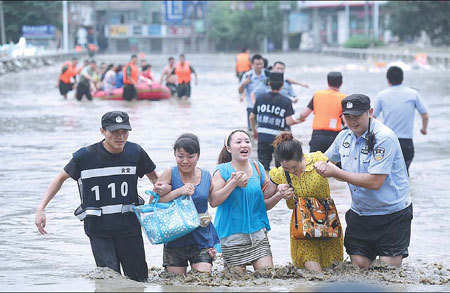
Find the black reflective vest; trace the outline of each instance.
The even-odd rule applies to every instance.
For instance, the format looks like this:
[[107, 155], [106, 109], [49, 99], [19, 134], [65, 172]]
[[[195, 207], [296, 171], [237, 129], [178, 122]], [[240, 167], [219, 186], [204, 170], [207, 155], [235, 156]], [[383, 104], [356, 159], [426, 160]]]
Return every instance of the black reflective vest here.
[[138, 204], [137, 183], [138, 176], [136, 172], [139, 155], [139, 145], [133, 143], [127, 142], [122, 153], [116, 155], [118, 156], [106, 154], [102, 151], [99, 151], [99, 144], [95, 144], [81, 149], [74, 154], [74, 158], [76, 158], [81, 172], [78, 181], [82, 209], [91, 208], [101, 208], [107, 206], [123, 204], [125, 205], [134, 204]]

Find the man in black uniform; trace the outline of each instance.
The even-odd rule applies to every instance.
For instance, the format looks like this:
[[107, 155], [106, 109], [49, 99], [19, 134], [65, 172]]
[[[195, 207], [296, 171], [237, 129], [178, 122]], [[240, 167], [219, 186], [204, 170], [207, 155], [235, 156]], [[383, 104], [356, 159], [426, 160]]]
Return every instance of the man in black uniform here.
[[[102, 141], [80, 149], [74, 153], [71, 160], [50, 184], [37, 210], [35, 217], [35, 223], [39, 231], [43, 235], [47, 233], [45, 229], [46, 221], [44, 209], [60, 189], [65, 180], [70, 177], [77, 181], [80, 193], [81, 205], [74, 213], [80, 220], [84, 220], [84, 229], [90, 241], [93, 254], [98, 267], [108, 267], [120, 273], [120, 264], [126, 276], [137, 281], [145, 281], [148, 277], [148, 272], [140, 224], [132, 209], [136, 205], [140, 204], [137, 192], [137, 179], [146, 175], [153, 184], [158, 178], [155, 169], [155, 165], [146, 152], [137, 144], [127, 141], [128, 135], [131, 128], [128, 115], [124, 112], [116, 111], [103, 114], [101, 132], [104, 137]], [[166, 194], [171, 186], [167, 186]]]
[[286, 125], [292, 125], [300, 123], [293, 117], [294, 111], [292, 105], [292, 100], [280, 94], [280, 91], [283, 85], [283, 73], [271, 72], [269, 75], [269, 83], [271, 90], [270, 92], [258, 96], [254, 105], [253, 111], [250, 115], [250, 119], [254, 138], [258, 140], [258, 159], [263, 165], [268, 172], [274, 150], [272, 143], [277, 135], [279, 134], [285, 129]]

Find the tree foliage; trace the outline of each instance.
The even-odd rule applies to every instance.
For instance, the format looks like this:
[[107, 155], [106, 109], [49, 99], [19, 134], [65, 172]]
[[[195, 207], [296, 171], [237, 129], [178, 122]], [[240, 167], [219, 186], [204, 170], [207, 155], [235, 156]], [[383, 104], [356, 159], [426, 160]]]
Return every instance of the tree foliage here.
[[395, 35], [398, 35], [401, 40], [413, 39], [414, 38], [420, 36], [421, 31], [424, 30], [430, 38], [433, 45], [450, 45], [450, 27], [449, 23], [450, 9], [450, 2], [446, 1], [391, 1], [386, 7], [389, 11], [391, 16], [389, 24], [389, 27]]
[[[282, 32], [282, 12], [280, 9], [278, 1], [253, 1], [250, 8], [244, 9], [232, 9], [229, 1], [218, 1], [211, 4], [208, 14], [208, 35], [211, 40], [215, 41], [217, 50], [223, 51], [238, 50], [247, 47], [253, 50], [260, 50], [264, 39], [267, 36], [277, 49], [281, 47]], [[266, 17], [264, 17], [264, 4], [266, 7]]]
[[17, 42], [22, 34], [21, 30], [23, 25], [53, 25], [60, 29], [62, 26], [62, 1], [3, 1], [4, 18], [6, 39], [9, 41]]

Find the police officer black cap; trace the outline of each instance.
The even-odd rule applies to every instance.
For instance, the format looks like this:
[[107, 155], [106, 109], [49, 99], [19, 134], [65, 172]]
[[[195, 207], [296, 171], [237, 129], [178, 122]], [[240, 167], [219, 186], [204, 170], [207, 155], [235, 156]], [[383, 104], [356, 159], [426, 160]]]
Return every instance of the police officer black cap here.
[[270, 72], [269, 77], [269, 81], [272, 82], [282, 82], [284, 81], [284, 77], [283, 73], [277, 72]]
[[102, 128], [106, 130], [113, 131], [121, 129], [128, 130], [132, 130], [131, 125], [130, 127], [129, 117], [127, 113], [126, 112], [118, 111], [110, 111], [112, 112], [108, 112], [103, 115], [101, 120]]
[[370, 98], [367, 96], [363, 94], [352, 94], [343, 99], [341, 103], [342, 103], [342, 114], [346, 115], [347, 114], [357, 116], [359, 116], [370, 109]]

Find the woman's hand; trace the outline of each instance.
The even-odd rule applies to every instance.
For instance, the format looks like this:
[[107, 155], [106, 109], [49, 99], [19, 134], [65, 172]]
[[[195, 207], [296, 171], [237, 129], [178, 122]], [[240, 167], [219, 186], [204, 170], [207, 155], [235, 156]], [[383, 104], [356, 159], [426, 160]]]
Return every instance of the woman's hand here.
[[317, 173], [322, 176], [325, 177], [337, 177], [337, 175], [340, 171], [340, 170], [337, 166], [330, 162], [326, 162], [322, 161], [320, 162], [316, 162], [314, 165], [314, 167]]
[[43, 235], [47, 234], [47, 231], [44, 229], [46, 225], [46, 219], [45, 212], [42, 210], [37, 210], [35, 216], [35, 224], [39, 232]]
[[180, 194], [181, 195], [187, 195], [192, 196], [194, 194], [195, 188], [194, 184], [190, 183], [186, 183], [186, 184], [179, 188]]
[[170, 184], [162, 182], [156, 182], [154, 185], [153, 191], [156, 193], [157, 193], [162, 196], [166, 195], [168, 193], [172, 190], [172, 186]]
[[248, 182], [248, 175], [243, 171], [238, 171], [237, 173], [236, 171], [236, 176], [237, 184], [238, 186], [243, 188], [246, 187], [246, 186]]
[[293, 188], [289, 186], [291, 185], [285, 184], [279, 184], [277, 188], [277, 190], [282, 198], [287, 199], [288, 199], [292, 198], [295, 194]]

